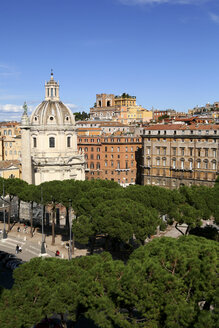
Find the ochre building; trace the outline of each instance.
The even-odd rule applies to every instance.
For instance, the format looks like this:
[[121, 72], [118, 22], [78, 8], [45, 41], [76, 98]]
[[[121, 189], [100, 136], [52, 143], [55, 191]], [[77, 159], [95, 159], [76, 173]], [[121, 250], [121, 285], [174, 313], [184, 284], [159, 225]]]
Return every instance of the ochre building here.
[[142, 137], [142, 151], [141, 174], [141, 183], [144, 185], [156, 185], [171, 188], [177, 188], [183, 185], [191, 186], [192, 185], [200, 185], [213, 186], [219, 170], [218, 166], [219, 154], [218, 148], [219, 146], [219, 125], [201, 124], [192, 125], [178, 124], [164, 125], [156, 125], [145, 128]]

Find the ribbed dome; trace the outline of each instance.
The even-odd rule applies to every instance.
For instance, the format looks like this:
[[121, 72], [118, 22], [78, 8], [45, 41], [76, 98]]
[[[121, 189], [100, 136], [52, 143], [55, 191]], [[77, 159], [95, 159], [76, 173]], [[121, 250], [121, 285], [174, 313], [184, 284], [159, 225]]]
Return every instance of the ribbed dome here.
[[33, 125], [75, 125], [75, 121], [74, 116], [70, 109], [60, 101], [56, 101], [46, 100], [48, 101], [44, 101], [40, 104], [37, 107], [32, 114], [30, 118], [30, 124]]
[[73, 114], [69, 108], [60, 101], [59, 96], [59, 83], [55, 82], [53, 77], [53, 73], [51, 70], [51, 76], [50, 81], [45, 83], [45, 100], [35, 109], [30, 118], [30, 124], [33, 125], [75, 125], [75, 119]]

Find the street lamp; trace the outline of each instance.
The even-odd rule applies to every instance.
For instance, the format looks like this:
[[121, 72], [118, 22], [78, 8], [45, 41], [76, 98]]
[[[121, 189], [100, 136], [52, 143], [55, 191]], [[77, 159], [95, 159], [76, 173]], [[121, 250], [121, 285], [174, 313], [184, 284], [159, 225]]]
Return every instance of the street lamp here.
[[5, 194], [5, 190], [4, 179], [3, 181], [3, 219], [4, 223], [3, 234], [3, 239], [6, 239], [7, 237], [7, 235], [5, 227], [5, 199], [4, 201]]
[[42, 235], [41, 250], [41, 254], [46, 254], [45, 244], [44, 233], [44, 212], [43, 208], [44, 210], [43, 201], [43, 197], [42, 186], [41, 188], [41, 203], [43, 207], [42, 210]]

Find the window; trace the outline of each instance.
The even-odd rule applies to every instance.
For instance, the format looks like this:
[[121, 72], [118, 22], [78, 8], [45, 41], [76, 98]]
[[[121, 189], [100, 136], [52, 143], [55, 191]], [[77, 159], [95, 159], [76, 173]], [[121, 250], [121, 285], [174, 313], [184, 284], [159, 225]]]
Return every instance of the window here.
[[12, 155], [12, 150], [10, 150], [9, 154]]
[[113, 158], [113, 154], [112, 153], [111, 158]]
[[205, 149], [205, 157], [208, 157], [208, 149]]
[[198, 161], [197, 164], [197, 168], [200, 169], [201, 165], [201, 161]]
[[176, 167], [176, 159], [173, 159], [173, 169], [177, 168]]
[[107, 151], [107, 147], [105, 147], [105, 151]]
[[100, 148], [98, 146], [97, 151], [98, 152], [100, 152]]
[[4, 130], [4, 135], [7, 135], [7, 130]]
[[97, 156], [97, 160], [100, 160], [100, 155], [98, 154]]
[[166, 155], [166, 147], [164, 147], [163, 150], [163, 155]]
[[94, 169], [94, 163], [91, 163], [90, 166], [91, 169]]
[[88, 150], [87, 146], [86, 148], [85, 146], [85, 152], [89, 151]]
[[213, 151], [213, 157], [216, 157], [216, 149], [211, 150]]
[[167, 159], [163, 158], [163, 166], [166, 166], [166, 160]]
[[117, 147], [117, 152], [120, 152], [120, 147]]
[[160, 164], [160, 159], [158, 157], [156, 162], [157, 164], [158, 167]]
[[69, 135], [67, 138], [67, 146], [68, 148], [71, 147], [71, 137]]
[[119, 160], [120, 156], [120, 155], [118, 155], [117, 157]]
[[191, 159], [189, 162], [189, 169], [192, 170], [193, 169], [193, 165], [191, 164], [193, 164]]
[[181, 148], [181, 156], [184, 156], [184, 148]]
[[133, 152], [133, 147], [131, 147], [131, 152]]
[[205, 169], [208, 169], [208, 161], [207, 160], [203, 163], [206, 163], [204, 165]]
[[120, 162], [118, 160], [117, 165], [117, 169], [120, 169]]
[[8, 135], [11, 136], [12, 135], [12, 131], [10, 130], [8, 130]]
[[125, 151], [127, 152], [128, 151], [128, 147], [125, 147]]
[[49, 140], [49, 148], [55, 148], [55, 138], [54, 137], [50, 137]]
[[160, 155], [160, 147], [157, 147], [157, 154]]
[[37, 146], [37, 138], [35, 137], [33, 137], [33, 147], [36, 148]]
[[115, 166], [114, 165], [114, 162], [112, 160], [111, 162], [111, 167]]
[[90, 158], [93, 159], [93, 155], [92, 153]]
[[12, 142], [9, 143], [10, 149], [12, 146]]
[[212, 164], [212, 169], [215, 170], [216, 170], [216, 161], [213, 161]]
[[91, 146], [91, 152], [95, 151], [94, 150], [93, 146], [92, 148]]
[[193, 154], [193, 148], [189, 148], [190, 152], [190, 156], [194, 155]]
[[184, 160], [181, 160], [181, 168], [183, 171], [184, 167]]
[[176, 147], [172, 148], [173, 152], [173, 155], [176, 156], [176, 148], [174, 148]]
[[197, 152], [197, 153], [200, 158], [201, 154], [201, 149], [199, 148], [198, 147]]
[[88, 159], [88, 155], [86, 153], [85, 155], [85, 159]]
[[97, 169], [100, 169], [100, 163], [97, 163], [96, 166]]
[[128, 169], [128, 161], [126, 161], [126, 169]]
[[135, 162], [131, 161], [131, 167], [133, 167], [134, 163]]

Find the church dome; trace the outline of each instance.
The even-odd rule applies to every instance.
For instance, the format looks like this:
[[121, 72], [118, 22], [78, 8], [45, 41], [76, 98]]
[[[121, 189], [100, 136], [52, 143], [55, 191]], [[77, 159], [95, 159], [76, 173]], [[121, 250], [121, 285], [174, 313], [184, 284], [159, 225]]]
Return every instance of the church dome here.
[[36, 108], [31, 115], [30, 120], [30, 125], [75, 125], [75, 119], [73, 114], [69, 108], [59, 100], [59, 83], [55, 82], [53, 78], [53, 73], [51, 73], [51, 80], [45, 83], [45, 100], [41, 103]]

